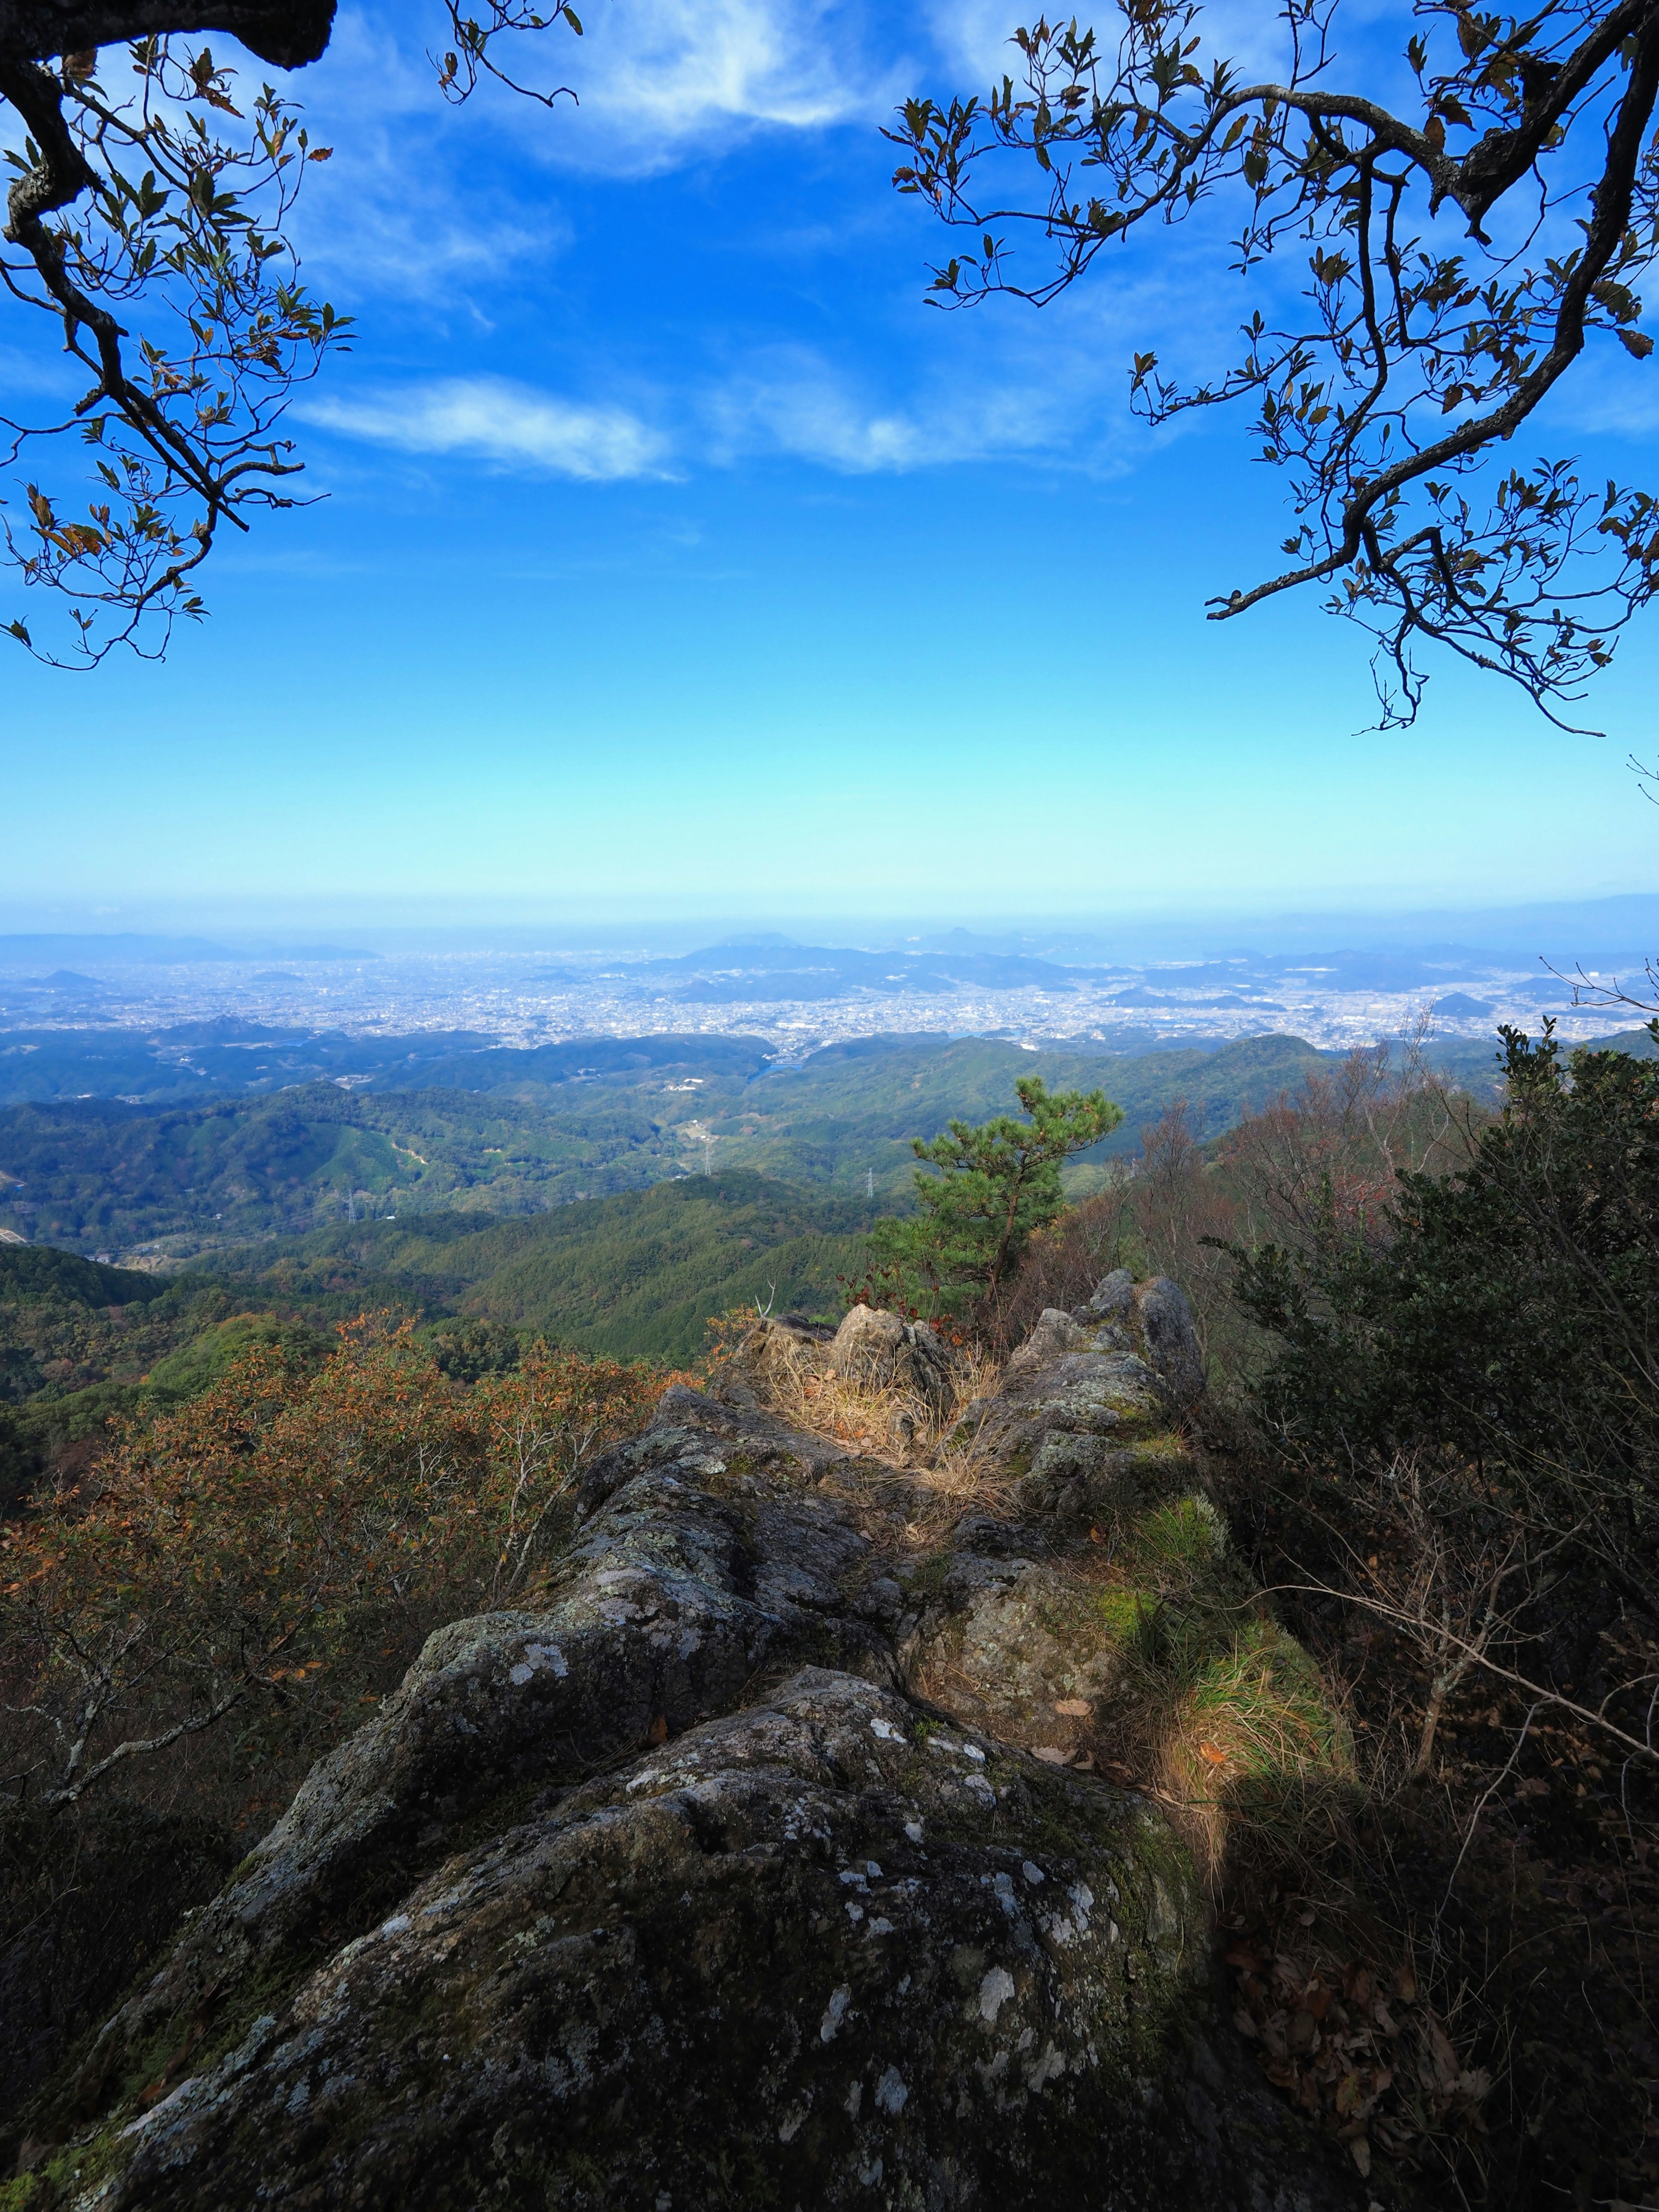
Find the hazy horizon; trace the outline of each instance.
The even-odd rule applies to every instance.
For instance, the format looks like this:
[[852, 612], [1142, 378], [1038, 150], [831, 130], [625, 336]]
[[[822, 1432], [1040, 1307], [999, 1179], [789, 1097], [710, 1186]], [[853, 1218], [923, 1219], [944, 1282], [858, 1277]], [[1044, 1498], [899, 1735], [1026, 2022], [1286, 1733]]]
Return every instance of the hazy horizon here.
[[346, 938], [369, 951], [584, 951], [617, 955], [681, 952], [774, 936], [804, 945], [934, 946], [956, 933], [992, 947], [1054, 945], [1058, 957], [1093, 958], [1115, 945], [1133, 964], [1212, 957], [1231, 951], [1263, 953], [1418, 946], [1435, 942], [1559, 962], [1643, 959], [1659, 946], [1659, 893], [1638, 892], [1501, 905], [1487, 903], [1215, 909], [1211, 912], [986, 915], [726, 910], [541, 914], [507, 909], [490, 918], [465, 907], [447, 916], [398, 908], [396, 901], [362, 906], [140, 906], [134, 910], [0, 904], [0, 962], [27, 961], [26, 939], [107, 941], [112, 952], [124, 937], [222, 943], [234, 957]]

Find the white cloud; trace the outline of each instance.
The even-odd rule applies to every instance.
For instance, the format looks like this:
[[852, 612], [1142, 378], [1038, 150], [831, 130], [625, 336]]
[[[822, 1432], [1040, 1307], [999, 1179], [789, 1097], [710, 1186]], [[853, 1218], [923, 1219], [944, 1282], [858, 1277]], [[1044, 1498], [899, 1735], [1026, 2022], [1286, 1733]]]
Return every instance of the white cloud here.
[[296, 410], [310, 424], [410, 453], [470, 458], [500, 466], [537, 469], [592, 483], [667, 477], [673, 453], [696, 453], [708, 467], [722, 468], [751, 459], [787, 457], [841, 474], [905, 473], [1005, 455], [1023, 455], [1115, 473], [1120, 465], [1118, 427], [1103, 420], [1097, 379], [1077, 374], [1079, 363], [1048, 362], [1048, 374], [930, 379], [901, 401], [884, 404], [855, 376], [805, 349], [770, 348], [726, 378], [703, 380], [688, 392], [686, 420], [672, 430], [620, 406], [580, 404], [503, 380], [482, 376], [435, 380], [352, 396], [310, 397]]
[[750, 453], [781, 453], [848, 474], [908, 471], [1007, 453], [1054, 449], [1064, 441], [1063, 399], [1052, 385], [1008, 380], [924, 391], [902, 405], [886, 406], [872, 400], [848, 376], [808, 350], [780, 348], [711, 389], [702, 410], [710, 428], [711, 459], [726, 464]]
[[601, 0], [583, 15], [587, 33], [578, 42], [556, 33], [522, 40], [510, 65], [530, 84], [568, 83], [580, 103], [550, 112], [515, 103], [515, 113], [496, 99], [490, 106], [528, 153], [555, 165], [648, 176], [763, 128], [805, 131], [858, 118], [875, 120], [894, 104], [905, 69], [891, 54], [891, 22], [879, 22], [884, 60], [872, 58], [874, 0]]
[[569, 244], [569, 227], [542, 189], [526, 197], [520, 179], [483, 157], [491, 126], [486, 118], [449, 110], [438, 94], [433, 70], [418, 48], [404, 48], [389, 26], [355, 8], [341, 12], [327, 54], [313, 69], [289, 76], [285, 88], [300, 105], [313, 139], [332, 144], [333, 160], [308, 174], [291, 224], [313, 288], [340, 290], [343, 307], [377, 295], [441, 305], [463, 304], [478, 318], [478, 300], [507, 273], [520, 274], [555, 257]]
[[849, 57], [837, 52], [835, 19], [848, 12], [826, 5], [788, 4], [788, 0], [613, 0], [592, 16], [580, 70], [584, 106], [637, 117], [648, 126], [682, 135], [696, 132], [709, 120], [742, 119], [810, 128], [842, 117], [859, 105], [859, 88], [844, 70]]
[[585, 481], [606, 482], [662, 474], [667, 441], [632, 412], [618, 407], [580, 405], [489, 376], [441, 379], [360, 398], [317, 398], [298, 410], [317, 425], [410, 452], [468, 456], [505, 465], [535, 468]]

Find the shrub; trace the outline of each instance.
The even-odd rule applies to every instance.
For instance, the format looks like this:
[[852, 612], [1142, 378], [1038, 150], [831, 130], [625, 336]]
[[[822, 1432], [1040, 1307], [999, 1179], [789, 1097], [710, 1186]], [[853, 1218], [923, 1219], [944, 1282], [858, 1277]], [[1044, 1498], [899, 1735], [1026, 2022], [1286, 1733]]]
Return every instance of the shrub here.
[[1624, 1581], [1644, 1583], [1659, 1501], [1659, 1063], [1613, 1050], [1576, 1050], [1565, 1065], [1549, 1031], [1538, 1043], [1505, 1029], [1508, 1100], [1499, 1118], [1474, 1135], [1468, 1160], [1449, 1176], [1404, 1173], [1373, 1212], [1374, 1226], [1334, 1221], [1325, 1236], [1239, 1253], [1238, 1296], [1254, 1319], [1279, 1341], [1257, 1394], [1266, 1425], [1285, 1448], [1308, 1458], [1386, 1462], [1401, 1450], [1453, 1449], [1508, 1490], [1511, 1502], [1544, 1526], [1579, 1534]]
[[47, 1808], [65, 1807], [238, 1717], [233, 1765], [247, 1773], [273, 1755], [312, 1756], [399, 1671], [428, 1628], [469, 1609], [523, 1600], [550, 1559], [549, 1537], [585, 1457], [641, 1425], [666, 1379], [642, 1367], [535, 1349], [518, 1369], [465, 1389], [413, 1349], [408, 1332], [356, 1328], [314, 1373], [295, 1369], [282, 1344], [257, 1346], [198, 1400], [126, 1437], [97, 1470], [97, 1488], [59, 1496], [9, 1530], [0, 1546], [0, 1694], [6, 1710], [10, 1790]]

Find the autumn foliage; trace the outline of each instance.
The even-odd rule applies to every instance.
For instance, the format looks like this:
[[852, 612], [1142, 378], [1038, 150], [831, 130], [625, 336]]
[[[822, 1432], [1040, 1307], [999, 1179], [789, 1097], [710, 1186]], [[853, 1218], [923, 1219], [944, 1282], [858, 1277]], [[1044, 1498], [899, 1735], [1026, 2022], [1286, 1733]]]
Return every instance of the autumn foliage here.
[[669, 1377], [647, 1367], [535, 1348], [514, 1370], [459, 1384], [416, 1349], [410, 1333], [360, 1322], [341, 1331], [338, 1350], [314, 1373], [291, 1367], [280, 1346], [253, 1350], [222, 1382], [176, 1413], [131, 1431], [97, 1469], [96, 1488], [52, 1499], [0, 1539], [0, 1703], [8, 1792], [44, 1807], [72, 1805], [90, 1790], [189, 1760], [209, 1730], [244, 1774], [271, 1760], [311, 1756], [393, 1683], [431, 1626], [470, 1612], [533, 1601], [552, 1565], [575, 1478], [587, 1456], [641, 1425]]

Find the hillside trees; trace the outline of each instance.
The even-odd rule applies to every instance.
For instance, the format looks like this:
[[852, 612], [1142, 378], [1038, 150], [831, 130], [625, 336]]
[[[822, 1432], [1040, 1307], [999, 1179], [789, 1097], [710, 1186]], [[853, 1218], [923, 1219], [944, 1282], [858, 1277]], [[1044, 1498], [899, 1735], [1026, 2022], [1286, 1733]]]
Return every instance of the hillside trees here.
[[[1153, 427], [1237, 399], [1253, 408], [1259, 456], [1288, 472], [1294, 522], [1279, 571], [1210, 599], [1211, 619], [1228, 620], [1288, 590], [1327, 586], [1326, 605], [1371, 631], [1383, 723], [1409, 721], [1422, 696], [1425, 643], [1510, 678], [1554, 720], [1612, 656], [1618, 632], [1659, 588], [1659, 505], [1650, 492], [1586, 481], [1574, 459], [1513, 447], [1562, 379], [1614, 345], [1640, 362], [1652, 353], [1638, 289], [1659, 249], [1659, 154], [1652, 131], [1659, 77], [1659, 0], [1551, 0], [1525, 14], [1437, 0], [1381, 12], [1405, 52], [1399, 100], [1372, 97], [1394, 55], [1352, 76], [1353, 46], [1370, 33], [1349, 0], [1283, 0], [1280, 74], [1253, 79], [1207, 46], [1198, 0], [1123, 0], [1099, 29], [1043, 18], [1014, 33], [1020, 70], [981, 98], [906, 100], [889, 136], [902, 150], [894, 181], [969, 238], [934, 275], [934, 302], [960, 307], [1001, 292], [1042, 306], [1089, 273], [1131, 267], [1110, 258], [1139, 235], [1171, 258], [1170, 231], [1215, 200], [1237, 228], [1230, 251], [1256, 295], [1232, 367], [1190, 377], [1137, 351], [1129, 371], [1134, 408]], [[1339, 67], [1337, 30], [1352, 40]]]
[[1449, 1446], [1523, 1494], [1528, 1518], [1593, 1550], [1621, 1580], [1644, 1584], [1659, 1523], [1659, 1063], [1613, 1050], [1562, 1052], [1548, 1030], [1539, 1042], [1504, 1030], [1508, 1103], [1452, 1175], [1402, 1174], [1375, 1223], [1335, 1221], [1297, 1250], [1272, 1241], [1240, 1255], [1239, 1297], [1281, 1347], [1260, 1389], [1265, 1418], [1288, 1449], [1350, 1457]]
[[317, 1751], [401, 1671], [427, 1628], [471, 1609], [521, 1602], [548, 1557], [544, 1540], [587, 1454], [641, 1425], [665, 1378], [640, 1366], [532, 1349], [518, 1368], [462, 1388], [415, 1349], [408, 1330], [343, 1329], [337, 1352], [317, 1371], [290, 1363], [281, 1345], [258, 1347], [193, 1403], [129, 1435], [86, 1491], [53, 1498], [9, 1528], [0, 1543], [0, 1714], [6, 1791], [47, 1810], [70, 1808], [98, 1786], [133, 1785], [132, 1771], [238, 1715], [245, 1773], [263, 1756]]
[[[93, 665], [117, 642], [152, 655], [162, 651], [174, 620], [203, 614], [196, 579], [222, 526], [246, 531], [255, 514], [298, 504], [301, 467], [282, 422], [292, 396], [349, 337], [349, 320], [305, 289], [287, 223], [308, 168], [332, 150], [312, 144], [296, 105], [266, 84], [251, 90], [198, 34], [227, 32], [258, 60], [289, 70], [316, 60], [329, 45], [335, 9], [327, 0], [0, 0], [0, 85], [11, 169], [0, 275], [11, 297], [46, 316], [78, 384], [55, 417], [27, 420], [0, 412], [0, 455], [7, 464], [39, 451], [58, 481], [24, 481], [22, 505], [0, 506], [7, 551], [24, 585], [60, 603], [65, 620], [52, 639], [18, 616], [8, 626], [21, 643], [63, 665]], [[520, 33], [582, 26], [567, 0], [489, 0], [473, 15], [450, 0], [432, 15], [447, 50], [433, 57], [442, 97], [465, 102], [488, 76], [523, 91], [500, 64], [501, 40]], [[63, 487], [65, 451], [80, 447], [88, 464], [90, 503]]]
[[1188, 1294], [1202, 1346], [1235, 1389], [1252, 1369], [1262, 1340], [1237, 1304], [1233, 1248], [1273, 1245], [1299, 1255], [1355, 1235], [1374, 1247], [1388, 1238], [1388, 1206], [1401, 1171], [1442, 1176], [1463, 1158], [1486, 1109], [1447, 1086], [1425, 1064], [1421, 1037], [1354, 1050], [1333, 1066], [1314, 1066], [1294, 1089], [1285, 1087], [1209, 1145], [1200, 1141], [1201, 1118], [1182, 1097], [1140, 1126], [1139, 1157], [1112, 1160], [1106, 1184], [1033, 1237], [1000, 1316], [1002, 1341], [1016, 1344], [1047, 1307], [1072, 1308], [1085, 1301], [1103, 1275], [1116, 1267], [1172, 1276]]

